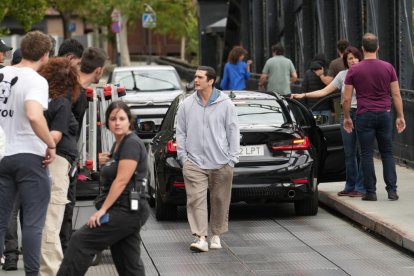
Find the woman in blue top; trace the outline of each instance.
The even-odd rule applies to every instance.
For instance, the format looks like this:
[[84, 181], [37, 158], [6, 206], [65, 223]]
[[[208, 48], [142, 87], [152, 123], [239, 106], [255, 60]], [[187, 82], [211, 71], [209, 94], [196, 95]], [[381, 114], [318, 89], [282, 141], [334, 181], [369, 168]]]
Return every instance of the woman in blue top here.
[[246, 80], [248, 80], [250, 76], [250, 66], [252, 62], [250, 59], [246, 62], [243, 61], [247, 52], [243, 47], [239, 46], [235, 46], [230, 52], [228, 56], [228, 62], [225, 64], [224, 69], [223, 77], [220, 84], [223, 90], [244, 90], [246, 87]]

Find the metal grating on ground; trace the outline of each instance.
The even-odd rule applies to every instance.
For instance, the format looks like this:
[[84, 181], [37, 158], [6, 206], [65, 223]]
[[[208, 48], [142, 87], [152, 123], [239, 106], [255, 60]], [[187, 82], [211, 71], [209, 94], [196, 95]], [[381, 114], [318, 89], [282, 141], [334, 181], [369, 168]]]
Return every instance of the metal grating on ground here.
[[[91, 266], [85, 275], [88, 276], [113, 276], [118, 275], [118, 274], [114, 265], [111, 254], [110, 250], [105, 250], [102, 255], [102, 259], [100, 263], [99, 264], [95, 266]], [[141, 253], [142, 253], [141, 257], [144, 263], [145, 268], [147, 276], [158, 275], [159, 275], [154, 266], [152, 265], [151, 260], [146, 251], [142, 249]]]
[[255, 275], [250, 272], [246, 270], [243, 266], [238, 263], [211, 263], [207, 264], [172, 264], [162, 265], [160, 268], [160, 275], [177, 276], [220, 276], [229, 275], [248, 276]]
[[[189, 250], [189, 245], [193, 241], [184, 210], [179, 207], [179, 217], [176, 221], [157, 222], [153, 212], [141, 233], [143, 243], [142, 256], [146, 269], [147, 275], [190, 276], [249, 275], [302, 275], [332, 276], [353, 275], [414, 275], [414, 258], [376, 239], [345, 221], [334, 217], [321, 208], [317, 217], [293, 217], [293, 209], [282, 208], [278, 205], [267, 207], [237, 205], [231, 208], [230, 231], [222, 236], [223, 250], [211, 250], [206, 253], [194, 253]], [[117, 275], [109, 251], [105, 251], [105, 259], [100, 265], [90, 268], [87, 275]], [[78, 215], [79, 219], [86, 215]], [[85, 204], [84, 208], [90, 207]]]

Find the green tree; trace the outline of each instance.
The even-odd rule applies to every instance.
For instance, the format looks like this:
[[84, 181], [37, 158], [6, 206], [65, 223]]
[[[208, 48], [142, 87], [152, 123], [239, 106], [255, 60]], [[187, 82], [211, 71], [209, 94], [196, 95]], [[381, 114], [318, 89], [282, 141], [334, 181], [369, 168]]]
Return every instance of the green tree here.
[[195, 10], [194, 1], [190, 0], [162, 1], [153, 0], [146, 2], [151, 5], [157, 16], [157, 26], [153, 31], [161, 35], [167, 35], [181, 41], [182, 45], [181, 50], [181, 55], [182, 59], [186, 56], [185, 52], [196, 53], [198, 48], [198, 37], [196, 12]]
[[[121, 15], [122, 30], [119, 36], [122, 65], [129, 65], [129, 50], [126, 42], [128, 29], [136, 20], [140, 20], [145, 8], [145, 4], [150, 4], [157, 14], [157, 26], [153, 31], [161, 35], [168, 35], [185, 43], [185, 49], [190, 52], [197, 52], [198, 47], [197, 44], [198, 37], [197, 30], [197, 20], [195, 16], [195, 12], [194, 5], [192, 0], [177, 0], [175, 1], [157, 0], [89, 0], [85, 1], [77, 0], [49, 0], [50, 5], [61, 13], [63, 20], [69, 23], [71, 17], [75, 10], [88, 22], [93, 24], [97, 34], [101, 30], [107, 30], [111, 23], [111, 14], [114, 8], [120, 11]], [[112, 32], [102, 32], [107, 34], [107, 39], [114, 44], [112, 48], [116, 50], [115, 36]], [[67, 26], [64, 31], [67, 32]]]
[[[0, 21], [2, 21], [5, 16], [9, 16], [19, 22], [22, 26], [25, 31], [29, 31], [35, 23], [40, 22], [44, 17], [45, 12], [47, 8], [47, 0], [21, 0], [17, 1], [7, 0], [0, 0]], [[4, 33], [8, 31], [3, 29], [0, 32]]]

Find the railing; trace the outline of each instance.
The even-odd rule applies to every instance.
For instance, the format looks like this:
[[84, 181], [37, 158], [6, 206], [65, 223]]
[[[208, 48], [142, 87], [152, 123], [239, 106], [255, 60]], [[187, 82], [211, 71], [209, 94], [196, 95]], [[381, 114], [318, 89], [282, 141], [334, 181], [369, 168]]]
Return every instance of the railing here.
[[399, 164], [402, 164], [412, 168], [414, 168], [414, 124], [412, 123], [414, 119], [414, 90], [410, 90], [402, 89], [401, 93], [403, 101], [404, 115], [406, 123], [406, 128], [404, 132], [400, 134], [394, 134], [393, 139], [393, 146], [394, 154]]

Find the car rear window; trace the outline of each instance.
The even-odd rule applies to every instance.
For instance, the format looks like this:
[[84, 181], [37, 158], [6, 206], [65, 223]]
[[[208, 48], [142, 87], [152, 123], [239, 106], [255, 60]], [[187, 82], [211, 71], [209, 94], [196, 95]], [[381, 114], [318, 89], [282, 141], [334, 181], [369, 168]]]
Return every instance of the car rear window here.
[[125, 88], [127, 92], [135, 91], [140, 92], [150, 92], [170, 90], [172, 91], [181, 89], [180, 86], [180, 81], [177, 76], [173, 71], [169, 70], [153, 70], [149, 71], [122, 71], [114, 73], [114, 83], [119, 85]]
[[275, 100], [234, 100], [233, 103], [235, 104], [236, 110], [238, 114], [239, 123], [242, 125], [275, 125], [279, 126], [285, 123], [286, 120], [281, 107]]

